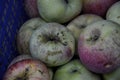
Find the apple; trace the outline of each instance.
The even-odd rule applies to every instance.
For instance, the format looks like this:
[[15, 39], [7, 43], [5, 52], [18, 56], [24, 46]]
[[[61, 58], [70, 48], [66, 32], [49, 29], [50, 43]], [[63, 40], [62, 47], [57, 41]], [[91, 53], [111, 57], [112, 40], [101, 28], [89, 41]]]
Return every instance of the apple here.
[[120, 24], [120, 1], [117, 2], [110, 7], [107, 12], [106, 19], [109, 20], [113, 21], [119, 24]]
[[[28, 59], [33, 59], [35, 58], [31, 57], [32, 56], [27, 54], [24, 54], [20, 55], [14, 58], [10, 64], [9, 64], [8, 68], [12, 65], [20, 61]], [[48, 71], [50, 76], [50, 80], [52, 80], [53, 75], [53, 71], [50, 67], [46, 67], [48, 68]]]
[[12, 65], [7, 69], [5, 74], [3, 80], [50, 80], [50, 76], [48, 70], [48, 69], [45, 64], [38, 60], [32, 59], [26, 59], [21, 61], [20, 61]]
[[38, 18], [33, 18], [29, 20], [28, 20], [21, 26], [17, 35], [17, 48], [19, 53], [22, 54], [30, 54], [29, 47], [29, 40], [33, 31], [38, 27], [46, 23], [45, 22], [45, 21], [41, 20], [43, 19]]
[[24, 0], [24, 8], [27, 14], [30, 18], [40, 17], [37, 6], [37, 0]]
[[103, 76], [104, 80], [120, 80], [120, 67], [118, 68], [112, 72], [105, 74], [103, 74]]
[[120, 25], [119, 25], [116, 23], [111, 21], [105, 20], [102, 20], [98, 21], [89, 25], [85, 28], [83, 34], [82, 32], [79, 38], [78, 44], [78, 48], [79, 56], [81, 61], [85, 66], [88, 69], [96, 73], [107, 73], [112, 71], [119, 67], [120, 67]]
[[64, 26], [58, 23], [53, 22], [51, 23], [47, 23], [44, 25], [43, 25], [35, 30], [32, 35], [30, 39], [30, 48], [31, 56], [42, 61], [47, 65], [53, 67], [62, 65], [66, 63], [70, 60], [71, 60], [74, 55], [75, 41], [75, 40], [71, 32]]
[[96, 74], [91, 72], [84, 67], [81, 63], [80, 60], [76, 59], [74, 60], [73, 60], [68, 63], [64, 65], [59, 67], [56, 71], [54, 75], [54, 79], [52, 80], [101, 80], [99, 75]]
[[105, 17], [107, 11], [110, 6], [116, 2], [120, 0], [83, 0], [83, 10], [82, 8], [84, 14], [85, 13], [90, 13], [95, 14], [100, 16]]
[[8, 67], [9, 67], [17, 62], [27, 59], [32, 59], [32, 57], [30, 55], [26, 54], [21, 54], [23, 55], [19, 55], [12, 60]]
[[50, 22], [65, 23], [69, 21], [75, 17], [81, 12], [82, 6], [82, 0], [37, 0], [38, 8], [38, 10], [42, 18], [46, 21]]
[[76, 40], [77, 41], [78, 41], [80, 33], [84, 30], [85, 27], [86, 29], [86, 26], [94, 22], [101, 20], [103, 20], [103, 18], [97, 15], [91, 14], [83, 14], [79, 16], [71, 21], [67, 26], [67, 27], [73, 34]]
[[101, 20], [103, 20], [103, 18], [97, 15], [91, 14], [83, 14], [79, 16], [71, 21], [67, 26], [67, 28], [73, 33], [73, 37], [74, 35], [76, 42], [75, 40], [76, 44], [76, 51], [75, 49], [76, 53], [75, 51], [76, 55], [78, 55], [77, 48], [78, 44], [77, 46], [78, 42], [79, 36], [82, 31], [83, 33], [83, 31], [86, 27], [88, 25], [94, 22]]

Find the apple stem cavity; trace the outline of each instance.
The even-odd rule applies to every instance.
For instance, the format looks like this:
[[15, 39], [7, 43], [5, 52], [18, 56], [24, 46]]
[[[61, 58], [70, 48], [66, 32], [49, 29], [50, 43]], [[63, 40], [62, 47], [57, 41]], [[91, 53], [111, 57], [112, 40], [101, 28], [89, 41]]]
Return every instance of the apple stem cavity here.
[[67, 5], [69, 3], [68, 0], [64, 0]]

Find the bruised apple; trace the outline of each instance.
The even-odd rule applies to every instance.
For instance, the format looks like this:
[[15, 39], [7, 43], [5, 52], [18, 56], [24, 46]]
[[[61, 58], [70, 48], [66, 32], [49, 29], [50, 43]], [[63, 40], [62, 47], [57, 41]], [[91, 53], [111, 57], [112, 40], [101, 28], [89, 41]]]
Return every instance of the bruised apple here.
[[30, 39], [30, 50], [32, 57], [37, 58], [35, 59], [39, 59], [45, 63], [49, 66], [53, 67], [54, 66], [58, 66], [62, 65], [66, 63], [70, 60], [71, 60], [74, 55], [75, 41], [75, 40], [71, 32], [64, 26], [58, 23], [46, 23], [46, 24], [36, 29], [33, 33]]
[[20, 54], [30, 54], [29, 47], [29, 40], [31, 36], [31, 35], [36, 28], [46, 23], [41, 19], [39, 18], [33, 18], [27, 21], [20, 27], [17, 37], [17, 48]]
[[118, 24], [111, 21], [105, 20], [100, 20], [102, 21], [98, 21], [89, 25], [85, 28], [83, 34], [82, 32], [79, 38], [78, 47], [79, 56], [81, 60], [81, 61], [86, 67], [87, 68], [92, 71], [98, 73], [106, 73], [110, 72], [114, 70], [120, 66], [120, 25], [118, 25]]
[[3, 80], [50, 80], [50, 76], [48, 70], [48, 69], [45, 64], [44, 65], [41, 61], [34, 59], [25, 59], [20, 61], [19, 61], [13, 64], [9, 67], [8, 68], [6, 71], [5, 75], [4, 76]]
[[77, 46], [80, 33], [82, 33], [86, 27], [88, 25], [92, 23], [103, 19], [102, 17], [92, 14], [84, 14], [82, 15], [81, 15], [76, 18], [70, 22], [67, 26], [68, 29], [72, 32], [74, 37], [75, 37], [76, 42], [75, 46], [76, 44], [76, 51], [75, 49], [76, 52], [74, 53], [78, 54], [77, 50]]

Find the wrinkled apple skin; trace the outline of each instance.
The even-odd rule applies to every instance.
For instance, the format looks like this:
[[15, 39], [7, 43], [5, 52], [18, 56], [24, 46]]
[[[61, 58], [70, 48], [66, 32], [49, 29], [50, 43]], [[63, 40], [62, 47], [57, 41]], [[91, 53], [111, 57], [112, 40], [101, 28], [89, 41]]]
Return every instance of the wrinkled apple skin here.
[[95, 14], [100, 16], [105, 17], [107, 11], [111, 5], [120, 0], [83, 0], [83, 10], [82, 8], [84, 14], [85, 13], [90, 13]]
[[38, 10], [41, 16], [45, 21], [52, 22], [64, 23], [69, 21], [75, 17], [81, 12], [82, 6], [82, 0], [38, 0], [37, 2], [38, 6]]
[[45, 21], [41, 20], [43, 19], [37, 18], [33, 18], [27, 21], [20, 27], [17, 37], [17, 48], [19, 53], [22, 54], [30, 54], [29, 45], [29, 40], [31, 36], [31, 35], [36, 28], [41, 26], [41, 25], [45, 24]]
[[81, 64], [80, 60], [74, 59], [76, 60], [73, 60], [66, 64], [62, 66], [57, 69], [54, 75], [54, 79], [52, 80], [101, 80], [99, 75], [93, 73], [89, 71]]
[[27, 59], [20, 61], [10, 66], [7, 70], [4, 76], [3, 80], [50, 80], [50, 78], [47, 67], [46, 66], [46, 65], [41, 62], [37, 60], [30, 59]]
[[78, 44], [78, 48], [79, 56], [81, 60], [81, 61], [86, 67], [87, 68], [92, 71], [98, 73], [107, 73], [112, 71], [118, 67], [120, 66], [120, 26], [117, 24], [111, 21], [104, 20], [100, 20], [102, 21], [99, 21], [95, 23], [88, 25], [85, 29], [83, 33], [81, 33]]
[[107, 74], [103, 74], [103, 76], [104, 80], [120, 80], [120, 67], [118, 68], [112, 72], [111, 72]]
[[37, 4], [37, 0], [24, 0], [24, 7], [26, 8], [24, 8], [28, 16], [31, 18], [39, 17], [40, 15], [38, 11]]
[[55, 66], [59, 66], [64, 64], [70, 60], [74, 56], [75, 40], [71, 32], [64, 26], [60, 24], [56, 23], [48, 23], [36, 29], [33, 33], [30, 40], [30, 50], [32, 57], [37, 58], [35, 59], [39, 59], [45, 63], [47, 63], [45, 64], [52, 67]]
[[113, 21], [119, 24], [120, 24], [120, 1], [117, 2], [110, 7], [107, 12], [106, 19], [109, 20]]

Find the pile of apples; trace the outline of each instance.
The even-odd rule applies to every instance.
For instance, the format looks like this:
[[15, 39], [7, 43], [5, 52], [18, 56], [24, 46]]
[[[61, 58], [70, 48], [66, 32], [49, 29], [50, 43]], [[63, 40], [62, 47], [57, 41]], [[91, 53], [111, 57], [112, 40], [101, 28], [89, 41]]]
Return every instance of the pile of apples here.
[[26, 13], [27, 13], [30, 18], [30, 19], [23, 24], [20, 28], [17, 37], [17, 48], [20, 54], [20, 55], [15, 58], [10, 64], [7, 69], [5, 74], [3, 80], [120, 80], [120, 75], [119, 77], [120, 71], [120, 1], [118, 0], [24, 0], [24, 4]]

